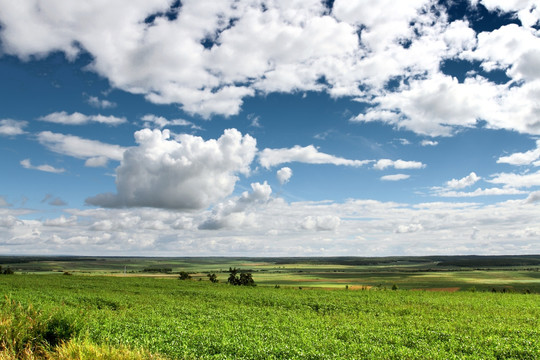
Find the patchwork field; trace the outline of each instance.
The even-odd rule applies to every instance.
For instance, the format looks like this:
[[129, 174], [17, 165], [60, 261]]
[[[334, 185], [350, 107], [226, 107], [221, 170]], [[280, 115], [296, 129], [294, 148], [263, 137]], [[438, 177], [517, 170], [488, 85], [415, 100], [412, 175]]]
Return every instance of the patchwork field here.
[[540, 256], [501, 256], [487, 257], [463, 256], [461, 257], [414, 257], [364, 258], [147, 258], [112, 257], [95, 258], [89, 257], [64, 257], [48, 258], [38, 257], [0, 258], [0, 265], [14, 269], [18, 273], [52, 274], [60, 272], [67, 272], [78, 275], [144, 276], [153, 277], [177, 277], [180, 271], [188, 272], [194, 280], [207, 280], [207, 273], [215, 273], [218, 279], [223, 282], [227, 280], [229, 267], [238, 268], [251, 273], [259, 286], [276, 286], [287, 287], [348, 289], [377, 288], [392, 288], [394, 285], [401, 289], [439, 290], [444, 289], [454, 290], [505, 291], [540, 293]]
[[[283, 259], [165, 259], [128, 258], [39, 260], [24, 258], [2, 263], [2, 268], [15, 270], [15, 275], [0, 275], [0, 359], [336, 359], [540, 359], [540, 300], [537, 294], [540, 278], [534, 264], [484, 267], [480, 270], [452, 265], [441, 269], [434, 260], [411, 263], [350, 264], [344, 259], [330, 263], [328, 259], [297, 259], [296, 263]], [[251, 270], [257, 287], [233, 286], [226, 284], [228, 266]], [[192, 280], [178, 280], [178, 271], [190, 272]], [[207, 272], [217, 273], [220, 283], [210, 283]]]

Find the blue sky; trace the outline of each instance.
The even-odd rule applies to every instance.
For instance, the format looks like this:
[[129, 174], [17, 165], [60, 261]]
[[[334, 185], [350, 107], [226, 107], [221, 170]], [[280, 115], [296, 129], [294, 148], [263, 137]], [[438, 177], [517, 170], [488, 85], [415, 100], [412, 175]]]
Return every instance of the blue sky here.
[[540, 252], [540, 4], [534, 0], [406, 1], [209, 1], [129, 0], [111, 3], [99, 0], [85, 2], [0, 0], [0, 142], [2, 177], [0, 189], [0, 250], [1, 254], [312, 256], [356, 255], [361, 256], [456, 254], [531, 254]]

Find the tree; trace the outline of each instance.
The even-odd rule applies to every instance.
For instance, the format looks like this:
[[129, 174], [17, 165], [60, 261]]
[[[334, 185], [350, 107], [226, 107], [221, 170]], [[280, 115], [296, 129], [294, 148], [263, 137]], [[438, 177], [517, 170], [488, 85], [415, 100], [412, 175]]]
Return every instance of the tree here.
[[212, 283], [216, 283], [219, 282], [215, 273], [209, 273], [211, 274], [207, 274], [207, 276]]
[[228, 279], [227, 282], [232, 285], [245, 286], [256, 286], [251, 273], [240, 272], [240, 270], [235, 268], [229, 268], [229, 270], [230, 274]]
[[190, 274], [184, 271], [180, 271], [179, 275], [179, 279], [182, 280], [187, 280], [191, 279], [191, 278]]

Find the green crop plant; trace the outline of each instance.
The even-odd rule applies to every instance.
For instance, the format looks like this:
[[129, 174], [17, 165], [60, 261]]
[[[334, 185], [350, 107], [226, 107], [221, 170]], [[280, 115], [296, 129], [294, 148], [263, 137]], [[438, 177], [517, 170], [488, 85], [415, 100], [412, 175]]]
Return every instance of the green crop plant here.
[[[540, 358], [540, 311], [538, 295], [517, 293], [465, 292], [431, 292], [402, 290], [397, 291], [353, 290], [348, 291], [265, 287], [234, 286], [206, 281], [179, 281], [175, 278], [64, 276], [59, 275], [20, 275], [0, 277], [0, 291], [8, 296], [0, 306], [3, 332], [21, 334], [17, 341], [7, 341], [5, 348], [22, 355], [28, 349], [44, 349], [55, 354], [65, 353], [68, 360], [73, 353], [109, 353], [120, 358], [124, 352], [140, 358], [199, 359], [534, 359]], [[46, 340], [46, 328], [56, 329], [59, 339], [56, 346]], [[37, 332], [25, 327], [25, 316], [35, 319]], [[58, 319], [63, 326], [49, 326], [49, 319]], [[14, 307], [19, 309], [17, 315], [12, 315]]]

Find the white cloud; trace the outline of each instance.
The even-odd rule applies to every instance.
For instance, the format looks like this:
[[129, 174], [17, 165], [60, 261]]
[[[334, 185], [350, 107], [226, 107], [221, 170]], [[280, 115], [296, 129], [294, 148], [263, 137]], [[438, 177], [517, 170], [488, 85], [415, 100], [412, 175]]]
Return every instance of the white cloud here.
[[250, 120], [250, 126], [259, 128], [261, 127], [260, 120], [260, 116], [253, 114], [248, 114], [247, 117], [248, 120]]
[[476, 124], [478, 116], [478, 107], [489, 101], [487, 99], [494, 91], [484, 85], [485, 81], [478, 79], [467, 79], [465, 83], [460, 83], [454, 78], [440, 74], [435, 74], [429, 78], [411, 81], [408, 86], [402, 85], [396, 92], [388, 92], [376, 98], [377, 106], [371, 109], [365, 114], [361, 114], [351, 120], [361, 122], [380, 121], [413, 131], [419, 134], [434, 136], [449, 136], [462, 127], [471, 127]]
[[540, 186], [540, 171], [533, 173], [522, 174], [508, 173], [500, 173], [493, 175], [491, 179], [485, 180], [491, 183], [500, 184], [504, 185], [505, 187], [516, 188], [528, 188], [536, 186]]
[[276, 175], [278, 180], [282, 185], [288, 182], [292, 176], [293, 172], [292, 171], [289, 167], [283, 167], [276, 172]]
[[37, 170], [45, 172], [56, 173], [61, 173], [65, 172], [65, 168], [56, 168], [50, 165], [45, 164], [37, 166], [32, 165], [30, 159], [25, 159], [20, 162], [20, 163], [24, 168], [29, 169]]
[[[239, 113], [245, 97], [272, 92], [324, 91], [333, 97], [353, 97], [371, 106], [366, 113], [356, 116], [354, 122], [380, 121], [421, 134], [433, 136], [451, 136], [461, 129], [476, 126], [481, 119], [489, 128], [510, 130], [530, 134], [540, 134], [537, 100], [540, 89], [540, 39], [535, 28], [540, 11], [534, 1], [482, 1], [488, 8], [506, 12], [519, 18], [524, 26], [510, 24], [490, 32], [475, 33], [466, 20], [450, 21], [443, 6], [433, 6], [432, 1], [420, 0], [401, 2], [336, 0], [330, 15], [322, 2], [314, 0], [298, 2], [271, 2], [261, 6], [258, 2], [225, 0], [208, 2], [184, 1], [180, 10], [173, 9], [177, 16], [171, 21], [163, 15], [170, 10], [170, 1], [119, 0], [112, 4], [99, 0], [84, 4], [76, 2], [67, 6], [61, 0], [51, 0], [36, 7], [33, 0], [20, 6], [8, 0], [0, 0], [2, 29], [0, 35], [4, 52], [25, 59], [44, 56], [55, 51], [63, 51], [70, 60], [85, 50], [94, 59], [87, 68], [108, 79], [112, 87], [143, 95], [150, 101], [161, 104], [178, 103], [186, 111], [208, 117], [217, 114], [228, 116]], [[507, 84], [498, 84], [480, 76], [469, 75], [463, 82], [441, 73], [441, 62], [455, 59], [480, 62], [485, 70], [501, 69], [513, 80]], [[91, 104], [109, 106], [99, 98], [89, 97]], [[398, 83], [390, 89], [388, 83]]]
[[47, 131], [43, 131], [37, 135], [38, 142], [50, 150], [57, 153], [70, 156], [81, 159], [87, 159], [86, 166], [104, 166], [108, 160], [114, 160], [118, 161], [122, 159], [125, 148], [117, 145], [107, 144], [94, 140], [84, 139], [76, 136], [60, 134]]
[[164, 127], [179, 126], [188, 126], [194, 129], [201, 129], [191, 122], [183, 119], [175, 119], [169, 120], [164, 117], [151, 114], [145, 114], [141, 119], [145, 128], [156, 128], [163, 129]]
[[373, 168], [379, 170], [383, 170], [387, 168], [392, 167], [396, 169], [419, 169], [424, 168], [427, 166], [421, 162], [415, 161], [406, 161], [399, 159], [400, 160], [380, 159], [373, 166]]
[[473, 191], [467, 192], [461, 192], [449, 190], [440, 191], [438, 195], [442, 197], [467, 197], [490, 196], [513, 195], [525, 194], [527, 192], [514, 188], [485, 188], [487, 189], [478, 188]]
[[67, 218], [63, 215], [59, 217], [58, 218], [48, 219], [43, 222], [43, 225], [46, 226], [58, 227], [71, 226], [77, 222], [77, 218], [76, 216], [72, 216], [68, 218]]
[[468, 175], [460, 179], [453, 179], [447, 182], [446, 184], [447, 188], [452, 189], [460, 189], [471, 186], [481, 179], [481, 178], [477, 176], [475, 172], [472, 172]]
[[352, 160], [339, 157], [320, 152], [312, 145], [304, 147], [297, 145], [292, 148], [271, 149], [267, 148], [262, 151], [258, 154], [259, 158], [259, 162], [265, 169], [285, 163], [298, 162], [313, 164], [328, 164], [349, 166], [360, 167], [372, 161], [370, 160]]
[[540, 191], [537, 191], [530, 193], [526, 200], [524, 201], [527, 203], [535, 203], [540, 202]]
[[257, 218], [252, 211], [254, 207], [267, 203], [270, 199], [272, 191], [271, 187], [266, 182], [262, 183], [251, 183], [252, 192], [244, 192], [240, 197], [234, 198], [218, 204], [214, 207], [210, 216], [199, 225], [199, 229], [204, 230], [217, 230], [225, 228], [248, 228], [258, 226]]
[[516, 153], [506, 156], [500, 157], [497, 161], [497, 163], [505, 163], [513, 165], [529, 165], [533, 163], [540, 158], [540, 140], [536, 141], [537, 148], [523, 153]]
[[408, 233], [413, 233], [424, 230], [422, 224], [416, 223], [415, 224], [401, 225], [400, 224], [394, 232], [399, 234]]
[[23, 129], [29, 124], [25, 121], [18, 121], [10, 119], [3, 119], [1, 120], [0, 121], [0, 136], [14, 136], [24, 134], [25, 132]]
[[[45, 220], [27, 220], [28, 209], [0, 208], [0, 236], [4, 239], [0, 247], [5, 254], [28, 253], [39, 247], [51, 253], [80, 254], [81, 248], [90, 255], [117, 254], [167, 256], [205, 256], [216, 254], [235, 256], [288, 256], [292, 253], [302, 256], [340, 255], [359, 256], [458, 254], [513, 254], [539, 253], [540, 247], [537, 240], [540, 228], [537, 224], [539, 207], [538, 196], [531, 195], [527, 198], [486, 204], [471, 202], [432, 202], [413, 205], [404, 203], [387, 202], [365, 199], [353, 199], [343, 202], [287, 202], [279, 198], [270, 198], [268, 188], [260, 183], [244, 195], [223, 200], [216, 206], [226, 211], [220, 213], [209, 210], [182, 212], [151, 208], [114, 209], [92, 208], [83, 210], [66, 208], [63, 215], [51, 220], [45, 226]], [[211, 231], [198, 229], [211, 218], [220, 222]], [[475, 233], [475, 240], [463, 235]]]
[[423, 146], [436, 146], [438, 145], [438, 141], [428, 140], [425, 139], [421, 141], [420, 145]]
[[108, 100], [104, 99], [99, 99], [98, 97], [92, 96], [88, 96], [87, 99], [88, 104], [89, 104], [94, 107], [104, 109], [113, 108], [117, 106], [117, 104]]
[[341, 220], [338, 216], [332, 215], [327, 215], [323, 216], [308, 216], [303, 219], [300, 225], [302, 229], [308, 230], [325, 231], [334, 231], [340, 226]]
[[411, 144], [410, 141], [404, 138], [401, 138], [396, 140], [399, 141], [400, 144], [406, 146], [406, 145], [410, 145]]
[[404, 180], [410, 178], [410, 175], [404, 174], [394, 174], [390, 175], [386, 175], [381, 177], [380, 179], [384, 181], [397, 181]]
[[240, 173], [246, 175], [250, 173], [250, 165], [256, 153], [256, 140], [248, 135], [243, 135], [235, 129], [229, 129], [217, 140], [212, 139], [206, 141], [199, 137], [185, 134], [177, 136], [177, 140], [169, 140], [170, 134], [168, 130], [163, 131], [144, 129], [135, 133], [135, 139], [138, 145], [129, 149], [125, 152], [120, 165], [116, 170], [116, 178], [117, 194], [103, 194], [87, 199], [89, 204], [107, 207], [150, 207], [188, 210], [201, 209], [219, 201], [231, 194], [238, 179], [236, 174]]
[[68, 125], [80, 125], [87, 124], [93, 122], [101, 123], [115, 126], [126, 122], [126, 119], [123, 117], [121, 118], [113, 116], [93, 115], [86, 115], [76, 112], [69, 114], [64, 111], [59, 112], [55, 112], [39, 118], [39, 120], [49, 122]]

